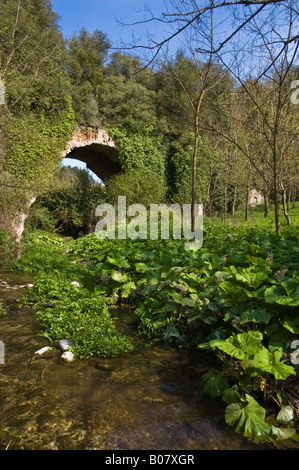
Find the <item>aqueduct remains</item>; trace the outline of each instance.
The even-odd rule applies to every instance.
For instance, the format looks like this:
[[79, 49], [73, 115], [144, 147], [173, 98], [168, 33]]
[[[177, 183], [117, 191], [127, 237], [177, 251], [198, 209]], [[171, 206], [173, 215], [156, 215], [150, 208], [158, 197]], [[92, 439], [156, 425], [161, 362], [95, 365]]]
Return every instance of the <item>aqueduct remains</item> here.
[[96, 128], [78, 128], [72, 138], [69, 142], [62, 156], [64, 158], [69, 158], [79, 160], [86, 163], [88, 169], [89, 169], [99, 177], [103, 182], [114, 174], [122, 172], [121, 164], [119, 158], [119, 153], [113, 140], [104, 129]]
[[[78, 128], [67, 145], [60, 158], [69, 158], [79, 160], [85, 163], [90, 170], [98, 176], [104, 183], [109, 177], [122, 171], [121, 164], [119, 158], [119, 153], [113, 140], [104, 129], [96, 128]], [[29, 212], [30, 206], [35, 202], [36, 198], [31, 196], [27, 203], [27, 207], [17, 213], [11, 223], [10, 231], [15, 240], [19, 242], [21, 240], [24, 229], [25, 221]]]

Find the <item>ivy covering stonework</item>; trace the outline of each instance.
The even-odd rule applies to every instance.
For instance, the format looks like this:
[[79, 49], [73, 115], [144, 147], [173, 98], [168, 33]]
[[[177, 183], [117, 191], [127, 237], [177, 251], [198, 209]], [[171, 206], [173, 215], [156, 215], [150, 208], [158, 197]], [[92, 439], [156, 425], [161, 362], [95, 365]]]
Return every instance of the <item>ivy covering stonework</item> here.
[[74, 110], [72, 106], [68, 74], [61, 65], [66, 59], [66, 49], [58, 23], [58, 16], [53, 12], [51, 2], [41, 0], [20, 2], [16, 0], [8, 2], [0, 1], [0, 29], [1, 33], [0, 52], [0, 75], [5, 87], [5, 101], [0, 108], [2, 143], [0, 163], [0, 211], [1, 217], [0, 228], [13, 235], [15, 220], [18, 213], [28, 214], [29, 202], [50, 187], [63, 150], [76, 125]]

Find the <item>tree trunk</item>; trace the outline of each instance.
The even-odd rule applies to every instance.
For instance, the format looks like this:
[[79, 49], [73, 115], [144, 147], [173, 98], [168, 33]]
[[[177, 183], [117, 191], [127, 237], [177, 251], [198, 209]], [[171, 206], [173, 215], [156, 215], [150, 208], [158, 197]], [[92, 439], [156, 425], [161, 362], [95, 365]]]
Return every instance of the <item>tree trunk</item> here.
[[289, 213], [290, 208], [291, 196], [291, 191], [290, 186], [288, 190], [287, 201], [287, 210]]
[[206, 196], [204, 212], [204, 215], [210, 216], [211, 214], [211, 207], [210, 202], [211, 204], [210, 197], [211, 183], [212, 179], [212, 175], [210, 175], [210, 176], [207, 189]]
[[275, 221], [275, 225], [276, 233], [279, 233], [280, 231], [279, 212], [280, 214], [280, 200], [279, 193], [276, 188], [275, 192], [274, 190], [274, 195]]
[[247, 188], [246, 194], [245, 209], [245, 216], [244, 218], [246, 222], [248, 220], [248, 216], [249, 200], [249, 194], [250, 190], [248, 185]]
[[193, 152], [192, 173], [192, 192], [191, 201], [192, 225], [192, 229], [193, 233], [195, 231], [196, 221], [196, 210], [195, 212], [196, 204], [196, 181], [197, 167], [198, 145], [199, 132], [198, 125], [198, 116], [196, 120], [195, 131], [194, 148]]
[[235, 218], [235, 210], [236, 206], [237, 194], [237, 185], [235, 185], [234, 190], [233, 202], [232, 207], [232, 217]]
[[295, 208], [296, 196], [296, 188], [294, 185], [292, 193], [292, 208]]
[[273, 183], [274, 199], [275, 221], [275, 227], [276, 233], [280, 233], [280, 224], [279, 220], [280, 210], [280, 193], [278, 181], [278, 157], [276, 148], [277, 146], [278, 126], [276, 122], [274, 129], [274, 140], [273, 161]]
[[203, 89], [200, 94], [195, 112], [195, 119], [194, 134], [195, 132], [194, 141], [193, 157], [192, 166], [192, 182], [191, 205], [191, 218], [192, 230], [194, 233], [196, 226], [196, 185], [197, 163], [198, 154], [199, 132], [199, 114], [202, 100], [205, 93]]
[[227, 170], [226, 175], [224, 191], [224, 195], [223, 212], [223, 220], [224, 226], [226, 223], [227, 205], [227, 197], [228, 179], [228, 172]]
[[282, 197], [283, 209], [284, 215], [287, 221], [287, 225], [291, 225], [290, 224], [291, 221], [287, 211], [286, 202], [286, 192], [284, 186], [282, 189]]
[[269, 215], [269, 196], [266, 190], [264, 192], [264, 217], [268, 217]]

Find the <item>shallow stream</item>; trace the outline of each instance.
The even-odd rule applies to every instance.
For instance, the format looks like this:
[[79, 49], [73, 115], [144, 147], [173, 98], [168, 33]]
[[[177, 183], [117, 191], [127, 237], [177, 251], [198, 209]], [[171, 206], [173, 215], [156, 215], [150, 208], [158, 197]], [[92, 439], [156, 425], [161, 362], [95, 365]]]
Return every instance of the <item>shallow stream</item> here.
[[150, 345], [138, 335], [136, 321], [133, 314], [125, 309], [117, 312], [119, 330], [130, 336], [134, 350], [118, 358], [93, 358], [66, 363], [62, 361], [59, 354], [52, 358], [32, 360], [35, 351], [51, 343], [41, 336], [38, 318], [32, 309], [22, 308], [17, 301], [23, 294], [24, 286], [32, 281], [31, 277], [18, 274], [1, 273], [0, 281], [6, 281], [10, 287], [0, 287], [0, 297], [8, 313], [0, 318], [0, 339], [5, 345], [5, 363], [0, 365], [0, 449], [52, 450], [201, 450], [244, 450], [265, 449], [264, 446], [254, 444], [236, 433], [224, 422], [224, 409], [220, 403], [202, 394], [203, 383], [200, 376], [213, 365], [204, 351], [186, 351], [162, 344]]

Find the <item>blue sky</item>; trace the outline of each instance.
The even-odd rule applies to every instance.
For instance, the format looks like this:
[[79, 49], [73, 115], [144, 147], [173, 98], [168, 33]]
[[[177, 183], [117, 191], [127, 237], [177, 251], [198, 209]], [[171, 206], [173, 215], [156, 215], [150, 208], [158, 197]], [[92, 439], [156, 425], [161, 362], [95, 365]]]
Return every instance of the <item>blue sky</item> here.
[[121, 39], [128, 43], [131, 39], [133, 33], [138, 36], [144, 32], [144, 26], [141, 28], [126, 26], [125, 28], [117, 22], [130, 23], [143, 20], [150, 17], [144, 12], [145, 8], [150, 8], [156, 16], [160, 16], [160, 12], [165, 11], [164, 0], [150, 0], [146, 2], [138, 0], [52, 0], [53, 9], [61, 18], [60, 23], [64, 37], [69, 37], [77, 30], [84, 26], [91, 32], [98, 29], [107, 34], [109, 40], [116, 46], [119, 44]]

